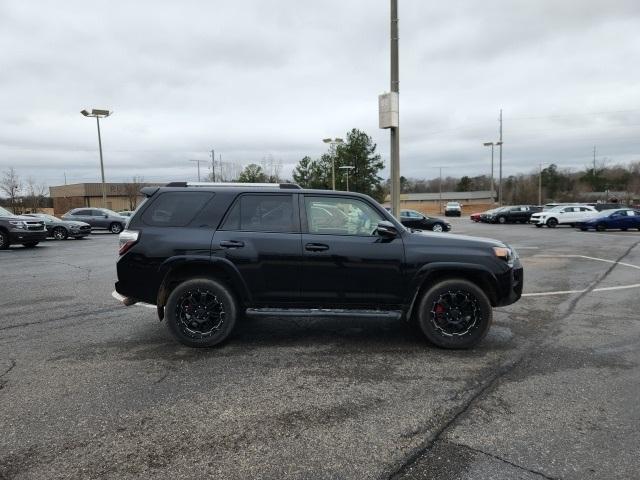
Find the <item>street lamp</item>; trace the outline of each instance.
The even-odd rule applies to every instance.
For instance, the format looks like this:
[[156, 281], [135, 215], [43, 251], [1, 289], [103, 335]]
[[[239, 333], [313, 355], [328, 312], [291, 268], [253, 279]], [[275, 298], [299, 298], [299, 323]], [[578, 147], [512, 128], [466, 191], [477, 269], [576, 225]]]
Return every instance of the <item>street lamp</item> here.
[[494, 189], [495, 188], [494, 183], [494, 146], [498, 146], [502, 145], [502, 144], [501, 140], [497, 142], [487, 142], [483, 143], [483, 146], [491, 146], [491, 169], [490, 186], [490, 190], [492, 195], [492, 199], [493, 199]]
[[355, 169], [355, 166], [342, 166], [338, 169], [344, 170], [346, 174], [346, 187], [347, 193], [349, 190], [349, 171]]
[[102, 194], [103, 208], [107, 208], [106, 195], [106, 190], [104, 170], [103, 157], [101, 141], [100, 122], [99, 123], [100, 118], [105, 118], [111, 115], [113, 112], [108, 110], [102, 109], [92, 109], [90, 113], [87, 109], [83, 109], [80, 113], [86, 117], [95, 117], [97, 122], [98, 136], [99, 144], [100, 164], [101, 170], [102, 190]]
[[335, 190], [335, 158], [337, 150], [337, 145], [345, 143], [342, 138], [336, 138], [334, 139], [330, 138], [326, 138], [322, 140], [325, 144], [329, 144], [331, 148], [332, 166], [332, 189]]

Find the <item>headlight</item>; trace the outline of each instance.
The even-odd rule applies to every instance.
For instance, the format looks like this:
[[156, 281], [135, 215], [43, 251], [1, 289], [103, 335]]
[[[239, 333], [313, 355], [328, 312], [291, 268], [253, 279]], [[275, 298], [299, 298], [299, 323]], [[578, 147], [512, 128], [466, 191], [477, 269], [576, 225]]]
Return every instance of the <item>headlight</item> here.
[[20, 229], [25, 229], [26, 227], [26, 225], [24, 221], [10, 221], [9, 223], [15, 227], [13, 228]]
[[494, 254], [499, 258], [505, 260], [510, 267], [513, 267], [515, 261], [518, 257], [516, 250], [510, 247], [493, 247]]

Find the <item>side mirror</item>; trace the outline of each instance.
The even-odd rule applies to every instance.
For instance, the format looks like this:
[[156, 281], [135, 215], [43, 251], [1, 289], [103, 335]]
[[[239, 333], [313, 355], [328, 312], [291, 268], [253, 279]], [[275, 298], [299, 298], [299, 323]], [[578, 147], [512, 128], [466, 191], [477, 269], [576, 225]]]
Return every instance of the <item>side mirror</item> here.
[[109, 215], [108, 214], [104, 214], [104, 218], [109, 218]]
[[392, 222], [388, 221], [380, 221], [377, 226], [377, 234], [382, 237], [389, 238], [393, 238], [398, 235], [398, 231], [396, 227]]

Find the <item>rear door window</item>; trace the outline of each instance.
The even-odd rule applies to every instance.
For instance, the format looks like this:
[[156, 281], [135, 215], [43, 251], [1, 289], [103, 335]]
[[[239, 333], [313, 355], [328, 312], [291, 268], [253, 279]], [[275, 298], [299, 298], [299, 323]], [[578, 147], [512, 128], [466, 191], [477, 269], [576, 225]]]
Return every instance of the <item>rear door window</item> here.
[[220, 230], [257, 231], [279, 233], [298, 232], [294, 218], [293, 195], [272, 195], [244, 194], [237, 199], [228, 214]]
[[77, 211], [72, 213], [72, 215], [83, 216], [91, 216], [91, 210], [79, 210]]
[[167, 192], [160, 194], [156, 200], [146, 209], [142, 217], [142, 221], [147, 225], [153, 226], [170, 227], [183, 227], [188, 225], [200, 211], [208, 201], [212, 198], [214, 194], [210, 192]]

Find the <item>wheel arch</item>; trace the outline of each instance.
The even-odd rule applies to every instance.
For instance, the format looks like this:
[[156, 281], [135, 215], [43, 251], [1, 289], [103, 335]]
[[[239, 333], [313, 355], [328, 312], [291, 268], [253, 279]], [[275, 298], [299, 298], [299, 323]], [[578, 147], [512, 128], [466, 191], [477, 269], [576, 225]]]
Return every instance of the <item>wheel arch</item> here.
[[492, 307], [495, 307], [498, 303], [498, 282], [494, 274], [487, 268], [481, 265], [469, 264], [442, 263], [440, 264], [431, 264], [420, 269], [412, 283], [411, 294], [409, 305], [405, 313], [406, 318], [410, 319], [413, 315], [416, 304], [420, 297], [432, 286], [440, 281], [452, 279], [459, 279], [469, 281], [478, 286], [487, 296]]
[[232, 291], [240, 305], [251, 303], [251, 297], [248, 287], [234, 265], [225, 259], [216, 258], [210, 259], [196, 258], [186, 256], [182, 257], [173, 257], [164, 262], [159, 269], [162, 280], [158, 289], [156, 303], [160, 319], [164, 318], [164, 307], [170, 293], [178, 284], [187, 279], [199, 277], [209, 278], [223, 282]]

